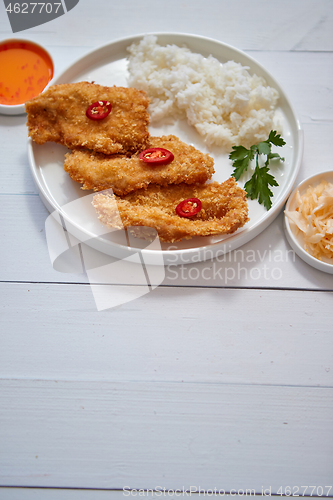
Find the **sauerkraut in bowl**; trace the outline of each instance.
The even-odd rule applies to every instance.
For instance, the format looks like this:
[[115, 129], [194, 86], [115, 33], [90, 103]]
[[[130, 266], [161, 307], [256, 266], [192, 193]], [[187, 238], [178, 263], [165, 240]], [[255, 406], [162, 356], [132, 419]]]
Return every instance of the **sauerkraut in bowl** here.
[[[287, 203], [285, 211], [285, 219], [287, 235], [289, 241], [298, 255], [309, 263], [313, 265], [315, 260], [319, 263], [313, 267], [333, 273], [333, 172], [329, 171], [318, 174], [302, 182], [292, 193]], [[307, 253], [309, 259], [305, 258]]]

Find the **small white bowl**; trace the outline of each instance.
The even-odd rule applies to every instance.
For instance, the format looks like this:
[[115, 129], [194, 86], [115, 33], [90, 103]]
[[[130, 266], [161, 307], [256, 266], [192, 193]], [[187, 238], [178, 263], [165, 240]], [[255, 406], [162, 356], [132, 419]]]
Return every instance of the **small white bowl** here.
[[[54, 76], [54, 62], [52, 57], [50, 53], [41, 45], [37, 43], [27, 39], [15, 38], [0, 40], [0, 45], [7, 43], [16, 42], [28, 43], [35, 46], [46, 54], [49, 58], [52, 64], [52, 78], [45, 87], [43, 91], [50, 85]], [[7, 115], [20, 115], [25, 113], [25, 103], [13, 105], [0, 104], [0, 114]]]
[[[297, 226], [285, 215], [284, 220], [284, 228], [287, 239], [290, 245], [298, 256], [309, 265], [321, 271], [328, 273], [333, 274], [333, 263], [329, 263], [328, 259], [319, 260], [308, 253], [304, 248], [304, 240], [302, 232], [299, 230], [297, 235], [296, 232]], [[314, 187], [324, 180], [333, 184], [333, 170], [330, 171], [322, 172], [308, 178], [301, 182], [298, 187], [293, 190], [285, 206], [285, 211], [294, 211], [297, 207], [296, 194], [298, 190], [302, 196], [310, 185]]]

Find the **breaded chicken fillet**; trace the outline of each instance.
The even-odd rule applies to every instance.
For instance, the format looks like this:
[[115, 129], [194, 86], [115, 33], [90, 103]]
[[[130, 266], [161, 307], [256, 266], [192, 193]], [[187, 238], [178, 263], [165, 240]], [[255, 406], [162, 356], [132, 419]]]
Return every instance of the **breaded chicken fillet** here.
[[[221, 184], [215, 182], [204, 185], [189, 185], [183, 184], [166, 186], [162, 188], [152, 184], [147, 189], [135, 191], [122, 198], [105, 192], [97, 193], [93, 199], [93, 205], [102, 223], [112, 227], [117, 227], [117, 209], [124, 227], [141, 226], [155, 228], [161, 241], [168, 242], [179, 241], [184, 238], [188, 239], [194, 236], [203, 236], [233, 233], [248, 221], [248, 207], [245, 191], [237, 185], [235, 180], [233, 176]], [[177, 215], [176, 206], [182, 201], [189, 198], [198, 198], [202, 204], [202, 210], [193, 217], [187, 218]], [[144, 237], [144, 229], [141, 236]]]
[[82, 189], [91, 189], [99, 191], [111, 188], [116, 195], [124, 195], [134, 190], [145, 188], [152, 183], [160, 185], [177, 184], [183, 182], [187, 184], [202, 183], [211, 178], [214, 172], [214, 161], [208, 154], [204, 154], [193, 147], [182, 142], [175, 136], [151, 137], [149, 147], [165, 148], [174, 154], [174, 158], [171, 163], [164, 165], [154, 165], [146, 163], [139, 158], [139, 152], [130, 157], [123, 155], [106, 155], [86, 150], [75, 150], [66, 155], [64, 168], [73, 180], [83, 184]]
[[[133, 88], [107, 87], [85, 82], [49, 86], [47, 90], [26, 103], [27, 123], [29, 130], [29, 136], [38, 144], [43, 144], [48, 141], [59, 143], [64, 145], [71, 149], [82, 147], [108, 154], [123, 153], [145, 149], [148, 143], [149, 137], [148, 129], [149, 117], [147, 110], [149, 100], [144, 92]], [[86, 115], [86, 111], [89, 106], [97, 101], [106, 101], [112, 104], [111, 112], [104, 118], [100, 120], [89, 119]]]

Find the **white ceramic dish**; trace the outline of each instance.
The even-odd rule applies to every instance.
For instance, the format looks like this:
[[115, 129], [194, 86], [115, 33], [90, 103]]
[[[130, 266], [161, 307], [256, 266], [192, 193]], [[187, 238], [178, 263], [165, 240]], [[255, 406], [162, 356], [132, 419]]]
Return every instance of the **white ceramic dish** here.
[[[304, 250], [304, 239], [301, 231], [298, 231], [296, 226], [285, 214], [284, 223], [285, 234], [290, 245], [298, 256], [309, 265], [321, 271], [328, 273], [333, 274], [333, 262], [330, 263], [328, 259], [319, 260], [314, 257]], [[333, 183], [333, 171], [325, 171], [327, 172], [322, 172], [308, 178], [301, 182], [292, 192], [286, 204], [285, 211], [291, 211], [295, 210], [297, 206], [296, 194], [298, 190], [302, 196], [310, 185], [314, 187], [324, 180]]]
[[[278, 113], [283, 123], [283, 137], [287, 144], [277, 152], [285, 158], [285, 162], [275, 168], [273, 172], [279, 184], [274, 190], [273, 207], [268, 211], [256, 201], [249, 200], [249, 209], [250, 221], [242, 229], [231, 235], [210, 237], [198, 237], [173, 244], [162, 244], [162, 253], [165, 264], [183, 264], [207, 260], [235, 249], [248, 242], [260, 233], [272, 222], [282, 209], [296, 179], [302, 157], [303, 145], [302, 131], [293, 109], [280, 85], [261, 65], [244, 53], [230, 46], [214, 40], [194, 35], [170, 33], [155, 33], [160, 44], [168, 44], [185, 45], [194, 52], [200, 53], [206, 57], [211, 54], [223, 63], [231, 59], [249, 67], [250, 72], [264, 77], [269, 85], [275, 87], [279, 92], [280, 96]], [[98, 230], [94, 230], [100, 221], [91, 219], [91, 213], [79, 212], [73, 216], [62, 209], [67, 203], [87, 195], [63, 170], [64, 155], [67, 150], [62, 146], [50, 143], [40, 146], [29, 140], [28, 149], [31, 170], [42, 200], [50, 211], [59, 210], [78, 238], [82, 235], [85, 241], [89, 235], [92, 246], [109, 255], [126, 257], [129, 253], [129, 248], [98, 235]], [[127, 48], [133, 43], [139, 42], [144, 35], [142, 34], [113, 42], [93, 50], [73, 64], [52, 82], [56, 84], [86, 80], [109, 86], [114, 85], [127, 86]], [[162, 123], [150, 128], [151, 135], [175, 134], [182, 140], [213, 156], [216, 170], [213, 179], [222, 182], [232, 174], [232, 166], [227, 154], [221, 154], [218, 148], [208, 149], [198, 133], [184, 122]], [[141, 250], [147, 262], [154, 262], [156, 255], [153, 251]]]
[[[0, 103], [0, 114], [7, 115], [21, 115], [25, 114], [25, 103], [14, 105], [6, 105]], [[5, 39], [0, 41], [0, 44], [3, 44], [13, 42], [21, 42], [33, 45], [37, 47], [46, 54], [49, 58], [52, 64], [53, 75], [54, 73], [54, 62], [52, 57], [48, 50], [46, 50], [42, 45], [27, 39], [19, 38], [15, 38]], [[51, 79], [46, 88], [53, 83]]]

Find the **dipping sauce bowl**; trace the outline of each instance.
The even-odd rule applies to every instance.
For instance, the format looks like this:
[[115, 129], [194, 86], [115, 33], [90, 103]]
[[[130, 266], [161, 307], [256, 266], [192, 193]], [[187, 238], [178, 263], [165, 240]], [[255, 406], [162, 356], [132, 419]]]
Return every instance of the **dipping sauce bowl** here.
[[0, 114], [13, 115], [24, 114], [25, 110], [24, 103], [41, 93], [53, 78], [54, 72], [54, 64], [51, 56], [40, 44], [26, 40], [14, 38], [0, 41]]

